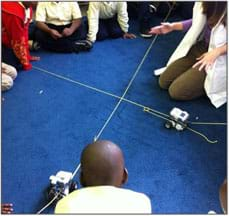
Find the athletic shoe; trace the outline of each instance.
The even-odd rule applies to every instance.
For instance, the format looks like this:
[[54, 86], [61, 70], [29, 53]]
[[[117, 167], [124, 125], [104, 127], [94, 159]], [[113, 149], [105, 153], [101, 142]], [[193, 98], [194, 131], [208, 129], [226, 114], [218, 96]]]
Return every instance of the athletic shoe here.
[[151, 38], [152, 36], [152, 34], [149, 34], [149, 30], [145, 30], [140, 32], [140, 36], [144, 38]]
[[76, 41], [74, 45], [74, 51], [77, 53], [81, 51], [90, 51], [91, 48], [92, 50], [93, 45], [91, 41], [87, 40], [78, 40], [80, 41]]
[[29, 42], [29, 46], [31, 51], [36, 51], [40, 49], [40, 44], [36, 41], [30, 40]]

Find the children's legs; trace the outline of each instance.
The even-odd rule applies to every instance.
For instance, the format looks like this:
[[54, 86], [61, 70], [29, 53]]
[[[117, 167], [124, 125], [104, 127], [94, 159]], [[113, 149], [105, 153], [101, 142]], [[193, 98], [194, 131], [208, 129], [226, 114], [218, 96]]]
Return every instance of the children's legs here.
[[13, 80], [9, 75], [2, 73], [1, 82], [1, 87], [2, 91], [5, 91], [10, 89], [11, 87], [12, 89], [13, 84]]
[[[44, 49], [50, 50], [56, 52], [61, 52], [65, 53], [74, 52], [74, 42], [80, 39], [80, 31], [78, 34], [77, 31], [70, 36], [66, 37], [63, 37], [56, 40], [51, 37], [48, 33], [44, 32], [39, 29], [37, 29], [36, 34], [36, 41], [38, 41]], [[49, 24], [48, 25], [49, 27], [56, 30], [60, 33], [62, 33], [62, 32], [65, 27], [69, 27], [71, 25], [63, 26], [56, 26]]]
[[96, 39], [99, 41], [103, 40], [108, 38], [109, 36], [106, 24], [106, 20], [104, 19], [99, 19], [99, 27], [98, 32], [96, 36]]
[[150, 27], [150, 22], [151, 14], [149, 8], [149, 6], [150, 2], [140, 2], [139, 5], [138, 11], [139, 27], [139, 31], [142, 32], [148, 31]]
[[84, 16], [82, 19], [82, 22], [80, 26], [77, 30], [76, 33], [77, 31], [77, 39], [80, 40], [85, 40], [87, 36], [88, 28], [88, 22], [86, 18]]
[[67, 37], [69, 40], [75, 42], [79, 40], [85, 40], [87, 35], [88, 29], [88, 25], [87, 20], [83, 18], [81, 24], [73, 34]]
[[29, 26], [29, 31], [28, 29], [29, 33], [29, 40], [34, 40], [35, 38], [35, 33], [37, 29], [35, 21], [34, 21], [30, 23]]
[[106, 23], [109, 34], [109, 37], [113, 38], [117, 38], [122, 37], [124, 33], [121, 28], [117, 20], [117, 16], [114, 16], [114, 17], [108, 20], [107, 21]]
[[9, 76], [14, 80], [17, 76], [17, 72], [16, 68], [3, 62], [1, 64], [1, 72]]
[[11, 88], [12, 88], [14, 82], [13, 81], [17, 76], [17, 72], [16, 68], [13, 67], [13, 66], [6, 64], [2, 62], [1, 65], [1, 70], [2, 74], [1, 81], [1, 85], [2, 91], [5, 91], [10, 89]]
[[2, 46], [2, 62], [3, 62], [14, 67], [18, 70], [22, 69], [22, 66], [19, 60], [16, 56], [13, 51], [13, 49], [6, 47], [3, 45]]

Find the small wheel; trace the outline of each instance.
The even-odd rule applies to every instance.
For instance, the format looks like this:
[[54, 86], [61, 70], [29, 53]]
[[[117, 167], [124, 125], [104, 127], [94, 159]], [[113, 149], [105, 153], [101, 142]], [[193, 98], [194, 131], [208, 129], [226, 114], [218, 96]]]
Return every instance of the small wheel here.
[[176, 124], [175, 128], [177, 129], [175, 130], [181, 131], [185, 128], [180, 124]]
[[73, 180], [70, 184], [69, 191], [70, 193], [74, 191], [78, 188], [77, 185], [78, 184], [74, 181]]
[[50, 201], [55, 197], [56, 193], [56, 189], [54, 185], [49, 185], [46, 191], [46, 197], [48, 201]]
[[165, 126], [168, 130], [169, 129], [172, 127], [172, 123], [169, 121], [168, 120], [165, 124]]

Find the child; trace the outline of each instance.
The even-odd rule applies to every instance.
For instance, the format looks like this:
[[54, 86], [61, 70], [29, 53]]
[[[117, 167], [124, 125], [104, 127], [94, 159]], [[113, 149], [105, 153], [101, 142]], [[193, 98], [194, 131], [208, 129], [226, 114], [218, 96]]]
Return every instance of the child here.
[[79, 213], [81, 214], [85, 213], [90, 214], [112, 213], [118, 214], [123, 213], [136, 214], [151, 213], [151, 203], [148, 197], [144, 194], [120, 187], [127, 181], [128, 175], [127, 170], [125, 167], [123, 154], [120, 148], [115, 144], [110, 141], [102, 140], [90, 144], [85, 147], [81, 155], [81, 174], [80, 179], [82, 188], [71, 193], [58, 202], [55, 209], [55, 213], [60, 214], [75, 214]]
[[88, 28], [87, 40], [88, 40], [94, 43], [97, 40], [103, 40], [107, 38], [117, 38], [121, 37], [130, 39], [135, 38], [135, 35], [128, 32], [129, 27], [128, 22], [127, 3], [125, 2], [91, 2], [90, 1], [89, 6], [87, 13], [88, 21], [89, 30]]
[[52, 2], [39, 2], [36, 12], [36, 23], [37, 29], [35, 35], [35, 40], [38, 41], [43, 48], [49, 50], [56, 52], [61, 52], [65, 53], [72, 52], [77, 52], [85, 50], [85, 51], [90, 50], [91, 46], [87, 41], [78, 41], [86, 38], [86, 30], [83, 25], [81, 12], [77, 2], [58, 2], [54, 1]]
[[15, 67], [19, 70], [22, 66], [24, 70], [30, 70], [32, 67], [30, 61], [36, 61], [40, 59], [39, 57], [31, 56], [30, 55], [28, 41], [28, 28], [30, 21], [32, 17], [32, 7], [35, 7], [37, 3], [35, 2], [2, 2], [2, 60], [6, 63]]

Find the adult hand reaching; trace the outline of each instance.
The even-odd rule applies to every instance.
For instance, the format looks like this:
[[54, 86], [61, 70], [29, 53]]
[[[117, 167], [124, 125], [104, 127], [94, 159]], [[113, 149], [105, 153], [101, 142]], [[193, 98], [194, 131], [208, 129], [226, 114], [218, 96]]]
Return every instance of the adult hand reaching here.
[[167, 23], [161, 23], [161, 25], [157, 26], [151, 28], [149, 32], [151, 34], [166, 34], [174, 30], [173, 25], [173, 23], [165, 22]]

